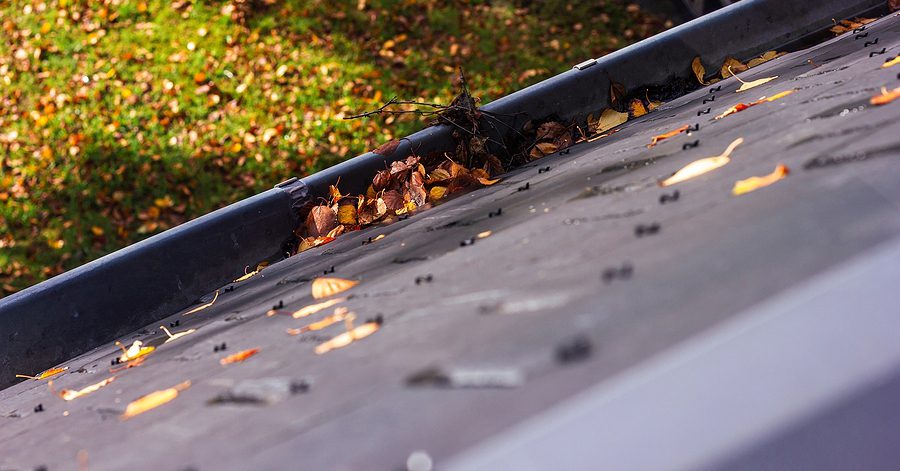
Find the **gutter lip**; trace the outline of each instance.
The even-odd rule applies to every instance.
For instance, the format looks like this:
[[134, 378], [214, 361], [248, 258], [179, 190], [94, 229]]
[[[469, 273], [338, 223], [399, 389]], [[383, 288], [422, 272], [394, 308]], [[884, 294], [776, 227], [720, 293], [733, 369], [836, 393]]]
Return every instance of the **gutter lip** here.
[[[301, 208], [312, 203], [340, 178], [343, 191], [362, 194], [375, 172], [412, 153], [423, 154], [452, 149], [453, 139], [448, 126], [427, 127], [401, 140], [391, 158], [368, 152], [301, 179], [292, 178], [267, 191], [212, 212], [76, 268], [0, 300], [0, 325], [10, 326], [11, 334], [0, 343], [0, 388], [14, 384], [12, 371], [43, 370], [188, 307], [199, 297], [231, 281], [243, 266], [278, 257], [298, 224]], [[725, 55], [752, 55], [799, 41], [830, 26], [833, 18], [853, 17], [884, 9], [884, 0], [821, 0], [813, 4], [780, 0], [743, 0], [597, 59], [591, 59], [548, 79], [486, 104], [482, 110], [515, 116], [505, 123], [511, 128], [518, 128], [527, 120], [556, 115], [563, 119], [583, 123], [588, 113], [607, 107], [609, 84], [614, 79], [630, 90], [691, 76], [689, 64], [695, 55], [710, 63], [720, 63]], [[135, 286], [136, 273], [150, 281], [148, 286]], [[271, 227], [253, 227], [253, 218]], [[172, 254], [189, 254], [189, 260], [174, 258]], [[197, 267], [209, 268], [208, 272], [191, 272]], [[794, 21], [777, 22], [771, 18], [790, 18]], [[60, 348], [42, 348], [51, 341]], [[123, 317], [125, 310], [136, 310], [135, 314]], [[90, 279], [99, 286], [84, 287]], [[222, 263], [225, 257], [232, 257], [227, 266]], [[88, 328], [95, 330], [85, 339]], [[136, 305], [134, 297], [145, 300]]]

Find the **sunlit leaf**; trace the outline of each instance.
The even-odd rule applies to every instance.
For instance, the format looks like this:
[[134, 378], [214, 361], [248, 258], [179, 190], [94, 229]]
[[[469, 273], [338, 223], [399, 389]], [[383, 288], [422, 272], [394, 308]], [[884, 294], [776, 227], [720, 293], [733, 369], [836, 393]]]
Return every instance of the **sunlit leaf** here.
[[16, 374], [15, 377], [20, 378], [24, 378], [38, 380], [49, 378], [68, 370], [68, 367], [54, 367], [38, 374], [34, 376], [24, 375], [20, 374]]
[[502, 180], [501, 178], [491, 179], [478, 177], [480, 178], [477, 178], [478, 182], [485, 186], [490, 186]]
[[357, 285], [359, 281], [350, 280], [338, 278], [318, 278], [313, 281], [311, 287], [313, 299], [323, 299], [343, 292]]
[[126, 349], [118, 340], [114, 343], [122, 349], [123, 353], [119, 358], [119, 361], [126, 362], [146, 355], [154, 351], [156, 347], [150, 346], [143, 346], [143, 342], [139, 340], [135, 340], [130, 347]]
[[731, 143], [721, 155], [697, 160], [687, 165], [676, 172], [670, 177], [660, 182], [660, 186], [664, 187], [676, 184], [704, 174], [721, 167], [727, 164], [730, 160], [730, 156], [734, 149], [743, 142], [743, 138], [737, 138]]
[[[347, 300], [347, 298], [336, 298], [334, 299], [328, 300], [318, 303], [305, 306], [298, 310], [291, 313], [292, 317], [297, 318], [307, 317], [308, 316], [317, 313], [334, 305], [343, 302]], [[272, 316], [282, 312], [277, 310], [271, 310], [267, 312], [267, 316]]]
[[549, 142], [541, 142], [534, 145], [534, 146], [529, 154], [529, 156], [532, 160], [541, 158], [548, 155], [552, 154], [558, 150], [558, 148], [555, 143]]
[[446, 196], [447, 192], [447, 187], [441, 186], [433, 186], [429, 191], [428, 197], [429, 201], [438, 201], [442, 199]]
[[698, 81], [702, 85], [706, 85], [709, 83], [704, 80], [705, 74], [705, 69], [699, 56], [697, 56], [692, 60], [691, 64], [691, 68], [694, 74]]
[[486, 231], [481, 232], [475, 236], [479, 239], [485, 238], [490, 236], [492, 233], [492, 231], [488, 230]]
[[729, 56], [724, 61], [720, 71], [721, 77], [724, 79], [729, 77], [737, 73], [745, 71], [748, 69], [748, 66], [734, 58]]
[[173, 400], [178, 396], [180, 392], [190, 387], [191, 381], [186, 381], [173, 387], [152, 392], [128, 404], [125, 411], [119, 418], [125, 420], [129, 419], [165, 404]]
[[595, 133], [600, 133], [611, 129], [624, 123], [628, 120], [628, 113], [621, 113], [611, 109], [605, 109], [601, 114], [599, 119], [595, 124], [597, 125], [591, 131]]
[[690, 127], [690, 125], [685, 125], [681, 127], [663, 134], [659, 135], [653, 137], [650, 144], [647, 145], [648, 149], [653, 147], [663, 140], [673, 137], [683, 132], [687, 131]]
[[224, 357], [219, 360], [220, 365], [226, 365], [239, 362], [242, 362], [260, 352], [260, 348], [254, 348], [241, 351], [231, 355]]
[[742, 92], [751, 89], [769, 82], [779, 77], [777, 76], [767, 77], [755, 80], [748, 82], [742, 81], [739, 77], [735, 76], [742, 84], [735, 92]]
[[[214, 295], [213, 299], [209, 302], [196, 307], [189, 311], [183, 314], [183, 316], [189, 315], [203, 310], [208, 308], [214, 304], [217, 299], [219, 294], [219, 290], [217, 290]], [[244, 276], [247, 278], [242, 277], [234, 282], [241, 281], [244, 279], [249, 278], [252, 274]]]
[[648, 113], [647, 109], [639, 98], [635, 98], [631, 100], [629, 107], [630, 113], [633, 118], [636, 118], [644, 115]]
[[[337, 308], [334, 313], [320, 320], [295, 329], [287, 329], [287, 333], [290, 335], [299, 335], [306, 332], [313, 331], [317, 331], [328, 327], [336, 323], [343, 321], [349, 321], [351, 322], [356, 318], [354, 313], [348, 312], [347, 308]], [[352, 325], [350, 327], [352, 330]]]
[[66, 401], [70, 401], [91, 393], [96, 391], [105, 386], [113, 382], [116, 378], [114, 376], [85, 387], [79, 390], [75, 390], [63, 389], [56, 393], [61, 398]]
[[900, 86], [890, 91], [883, 87], [881, 93], [870, 98], [870, 104], [877, 106], [884, 105], [890, 103], [900, 97]]
[[331, 339], [320, 344], [315, 347], [315, 353], [321, 355], [333, 350], [347, 346], [355, 341], [360, 340], [378, 331], [381, 325], [379, 322], [368, 322], [336, 336]]
[[751, 107], [762, 103], [775, 101], [791, 94], [794, 90], [787, 90], [778, 93], [770, 97], [762, 97], [756, 101], [748, 103], [739, 103], [727, 109], [721, 114], [716, 116], [715, 119], [721, 119], [732, 114], [742, 111]]
[[885, 62], [881, 65], [881, 68], [888, 68], [898, 64], [900, 64], [900, 54], [895, 57]]
[[789, 172], [788, 168], [784, 165], [779, 164], [773, 172], [767, 175], [760, 177], [756, 176], [741, 180], [736, 182], [732, 190], [732, 195], [739, 195], [751, 192], [763, 187], [768, 186], [786, 177]]
[[758, 57], [750, 60], [746, 65], [751, 68], [786, 54], [786, 52], [779, 52], [773, 50], [767, 51]]
[[168, 343], [190, 334], [196, 331], [196, 329], [190, 329], [180, 332], [173, 334], [164, 326], [160, 326], [160, 329], [164, 331], [167, 334], [168, 338], [164, 343]]

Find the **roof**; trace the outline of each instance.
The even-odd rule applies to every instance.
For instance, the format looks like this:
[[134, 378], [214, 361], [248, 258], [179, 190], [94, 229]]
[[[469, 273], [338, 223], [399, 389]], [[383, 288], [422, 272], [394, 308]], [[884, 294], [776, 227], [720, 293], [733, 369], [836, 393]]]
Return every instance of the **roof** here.
[[[892, 313], [890, 288], [900, 250], [900, 195], [898, 103], [871, 107], [869, 97], [900, 84], [900, 69], [879, 67], [900, 50], [900, 17], [893, 15], [828, 41], [787, 54], [742, 74], [745, 80], [776, 76], [772, 81], [740, 94], [734, 77], [675, 99], [605, 138], [581, 144], [508, 173], [502, 181], [396, 223], [357, 232], [270, 266], [247, 280], [225, 286], [212, 306], [188, 316], [178, 311], [160, 322], [176, 331], [197, 330], [169, 344], [155, 322], [124, 338], [158, 347], [141, 366], [120, 372], [111, 385], [69, 403], [52, 396], [44, 382], [28, 381], [0, 391], [0, 468], [71, 467], [81, 449], [87, 451], [92, 469], [152, 468], [241, 469], [401, 469], [410, 461], [432, 461], [447, 469], [543, 469], [551, 465], [626, 469], [724, 467], [762, 464], [797, 469], [839, 441], [848, 457], [867, 447], [874, 468], [897, 461], [890, 445], [846, 438], [884, 429], [882, 413], [855, 414], [852, 398], [889, 397], [896, 390], [900, 355], [892, 336], [900, 321]], [[345, 347], [318, 356], [314, 347], [340, 332], [340, 326], [292, 337], [285, 332], [331, 311], [303, 319], [265, 314], [276, 305], [291, 311], [313, 303], [310, 281], [324, 275], [360, 281], [343, 304], [361, 320], [382, 316], [380, 330]], [[119, 350], [107, 343], [69, 361], [53, 386], [76, 390], [104, 379]], [[657, 183], [694, 160], [721, 154], [740, 137], [726, 166], [664, 189]], [[131, 400], [188, 381], [192, 384], [168, 404], [129, 420], [118, 420]], [[747, 194], [732, 195], [735, 181], [771, 173], [780, 164], [790, 169], [786, 178]], [[789, 90], [794, 93], [720, 119], [713, 118], [733, 106]], [[219, 365], [224, 356], [255, 347], [260, 352], [241, 363]], [[648, 148], [653, 137], [686, 125], [692, 129]], [[262, 397], [268, 404], [235, 404], [234, 396]], [[822, 460], [816, 469], [839, 468], [842, 462]], [[811, 433], [827, 424], [833, 435]]]

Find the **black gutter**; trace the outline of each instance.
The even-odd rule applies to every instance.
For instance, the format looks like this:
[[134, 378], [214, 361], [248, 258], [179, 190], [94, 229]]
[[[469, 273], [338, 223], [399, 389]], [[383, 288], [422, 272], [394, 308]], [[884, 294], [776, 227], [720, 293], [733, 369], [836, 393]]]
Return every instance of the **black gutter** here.
[[[454, 143], [448, 127], [431, 127], [405, 138], [390, 158], [369, 152], [300, 180], [293, 179], [266, 192], [231, 205], [116, 252], [0, 300], [0, 388], [13, 384], [15, 373], [35, 373], [187, 307], [201, 297], [241, 275], [245, 266], [253, 267], [260, 261], [281, 259], [299, 221], [299, 208], [327, 194], [327, 188], [340, 178], [342, 192], [363, 193], [375, 172], [395, 160], [410, 155], [453, 150]], [[505, 125], [496, 124], [495, 138], [509, 139], [527, 120], [553, 117], [583, 123], [588, 115], [606, 107], [610, 81], [621, 83], [630, 91], [692, 77], [689, 63], [698, 55], [711, 69], [728, 55], [745, 60], [763, 52], [800, 41], [831, 26], [833, 18], [854, 17], [884, 8], [884, 0], [823, 0], [813, 3], [778, 0], [745, 0], [601, 58], [582, 62], [576, 68], [490, 103], [482, 110], [504, 117]]]

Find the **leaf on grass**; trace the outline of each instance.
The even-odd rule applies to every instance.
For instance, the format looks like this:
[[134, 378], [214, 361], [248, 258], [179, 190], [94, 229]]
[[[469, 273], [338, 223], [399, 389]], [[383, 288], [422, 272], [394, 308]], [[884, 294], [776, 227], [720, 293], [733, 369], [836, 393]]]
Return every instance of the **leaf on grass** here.
[[[209, 302], [196, 307], [189, 311], [183, 314], [183, 316], [189, 315], [203, 310], [208, 308], [214, 304], [220, 292], [217, 290], [212, 300]], [[239, 279], [234, 282], [241, 281], [241, 279]], [[245, 275], [246, 278], [250, 276]]]
[[690, 127], [690, 125], [685, 125], [681, 127], [663, 134], [659, 135], [653, 137], [651, 143], [647, 145], [648, 149], [653, 147], [663, 140], [673, 137], [683, 132], [687, 131]]
[[295, 336], [307, 332], [321, 330], [341, 321], [351, 321], [356, 318], [355, 314], [351, 312], [348, 312], [347, 308], [337, 308], [334, 313], [320, 320], [295, 329], [287, 329], [286, 332], [290, 335]]
[[191, 381], [186, 381], [173, 387], [152, 392], [128, 404], [125, 411], [119, 419], [126, 420], [156, 408], [173, 400], [178, 396], [180, 392], [190, 387]]
[[143, 342], [139, 340], [135, 340], [130, 347], [126, 349], [118, 340], [114, 343], [122, 349], [123, 353], [119, 358], [119, 361], [126, 362], [146, 355], [154, 351], [156, 347], [150, 346], [143, 346]]
[[258, 348], [254, 348], [241, 351], [231, 355], [224, 357], [219, 360], [220, 365], [226, 365], [244, 361], [258, 353], [259, 353], [260, 349]]
[[772, 173], [761, 177], [755, 176], [742, 180], [737, 181], [734, 185], [732, 191], [732, 195], [739, 195], [751, 192], [763, 187], [768, 186], [786, 177], [790, 170], [784, 165], [779, 164]]
[[724, 79], [736, 74], [747, 70], [748, 66], [734, 58], [729, 56], [724, 61], [720, 71], [721, 77]]
[[659, 185], [663, 187], [670, 186], [704, 174], [721, 167], [727, 164], [730, 160], [730, 155], [735, 148], [743, 142], [743, 138], [737, 138], [731, 143], [721, 155], [697, 160], [687, 165], [676, 172], [670, 177], [660, 182]]
[[320, 344], [315, 347], [315, 353], [321, 355], [333, 350], [347, 346], [355, 341], [360, 340], [378, 331], [381, 325], [378, 321], [371, 321], [361, 325], [348, 331], [336, 336], [331, 339]]
[[887, 104], [899, 98], [900, 98], [900, 86], [890, 91], [883, 87], [880, 95], [876, 95], [870, 98], [870, 104], [872, 105], [879, 106]]
[[[111, 377], [78, 390], [63, 389], [56, 393], [61, 398], [66, 401], [70, 401], [94, 392], [111, 383], [117, 378]], [[52, 388], [52, 380], [50, 385]]]
[[742, 92], [751, 89], [769, 82], [779, 77], [777, 76], [767, 77], [755, 80], [748, 82], [742, 81], [739, 77], [735, 76], [742, 84], [735, 92]]
[[881, 65], [881, 68], [888, 68], [898, 64], [900, 64], [900, 55], [898, 55], [892, 59], [887, 60], [886, 62]]
[[323, 299], [338, 294], [347, 290], [358, 284], [359, 281], [350, 280], [338, 278], [318, 278], [313, 281], [311, 287], [313, 299]]
[[18, 374], [15, 375], [15, 377], [20, 378], [25, 378], [29, 379], [40, 380], [48, 378], [56, 375], [68, 370], [68, 367], [55, 367], [42, 372], [37, 375], [33, 376]]
[[168, 343], [190, 334], [196, 331], [196, 329], [191, 329], [173, 334], [164, 326], [159, 327], [167, 334], [168, 338], [164, 343]]
[[371, 152], [387, 157], [391, 156], [396, 150], [398, 148], [400, 141], [396, 139], [390, 141], [383, 144]]
[[647, 109], [639, 98], [635, 98], [631, 100], [629, 107], [630, 113], [633, 118], [636, 118], [644, 115], [648, 113]]
[[708, 85], [704, 78], [705, 76], [705, 69], [699, 56], [697, 56], [692, 60], [691, 65], [692, 70], [699, 83], [702, 85]]

